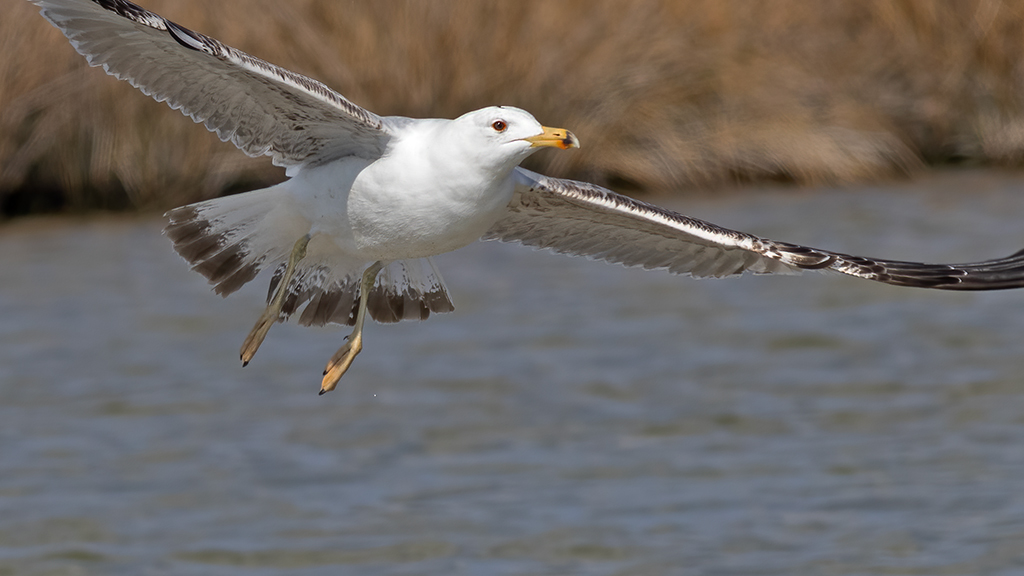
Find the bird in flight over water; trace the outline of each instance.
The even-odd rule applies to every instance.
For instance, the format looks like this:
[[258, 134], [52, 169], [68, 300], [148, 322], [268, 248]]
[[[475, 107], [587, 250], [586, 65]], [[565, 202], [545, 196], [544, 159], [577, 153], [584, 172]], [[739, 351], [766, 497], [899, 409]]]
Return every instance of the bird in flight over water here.
[[727, 229], [626, 197], [593, 184], [543, 176], [517, 166], [540, 148], [576, 149], [580, 143], [569, 130], [545, 127], [522, 109], [498, 105], [469, 112], [453, 120], [382, 117], [360, 107], [318, 81], [271, 64], [165, 19], [125, 0], [31, 0], [89, 62], [192, 118], [251, 156], [270, 155], [274, 164], [285, 167], [288, 180], [268, 188], [171, 209], [165, 231], [176, 251], [224, 297], [255, 278], [263, 270], [272, 270], [267, 306], [241, 347], [242, 365], [250, 362], [273, 323], [295, 318], [303, 325], [353, 325], [352, 332], [327, 364], [319, 393], [333, 390], [361, 349], [365, 314], [380, 322], [420, 319], [455, 309], [432, 257], [480, 239], [494, 239], [622, 264], [702, 277], [798, 272], [805, 269], [837, 272], [893, 285], [954, 290], [992, 290], [1024, 287], [1024, 250], [1005, 258], [966, 264], [930, 264], [859, 257], [771, 240]]

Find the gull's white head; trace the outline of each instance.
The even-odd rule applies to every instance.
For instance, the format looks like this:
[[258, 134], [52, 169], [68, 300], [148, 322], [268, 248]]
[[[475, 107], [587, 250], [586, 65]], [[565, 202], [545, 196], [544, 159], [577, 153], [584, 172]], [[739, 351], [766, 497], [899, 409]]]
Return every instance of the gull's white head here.
[[521, 109], [507, 106], [492, 106], [464, 114], [451, 123], [458, 130], [459, 138], [469, 153], [478, 156], [480, 164], [489, 164], [496, 168], [505, 168], [510, 169], [521, 162], [532, 153], [543, 147], [554, 147], [562, 149], [579, 148], [579, 140], [568, 130], [543, 126], [529, 113]]

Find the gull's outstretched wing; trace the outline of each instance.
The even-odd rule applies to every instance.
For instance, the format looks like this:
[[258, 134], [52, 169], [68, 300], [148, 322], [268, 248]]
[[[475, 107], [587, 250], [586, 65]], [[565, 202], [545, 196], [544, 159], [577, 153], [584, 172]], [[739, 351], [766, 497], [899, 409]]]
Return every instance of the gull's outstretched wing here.
[[173, 109], [178, 109], [251, 156], [271, 155], [276, 166], [315, 164], [350, 155], [372, 159], [378, 157], [388, 137], [386, 120], [352, 103], [322, 83], [271, 64], [178, 25], [125, 0], [30, 0], [41, 8], [41, 14], [62, 31], [74, 47], [94, 66], [103, 66], [107, 73], [126, 81], [158, 101], [166, 101]]
[[727, 229], [626, 197], [592, 184], [548, 177], [519, 168], [516, 173], [516, 190], [506, 215], [483, 237], [549, 249], [566, 254], [587, 256], [629, 266], [661, 268], [698, 277], [721, 277], [744, 273], [795, 273], [804, 269], [827, 270], [895, 285], [956, 290], [992, 290], [1024, 287], [1024, 250], [1006, 258], [967, 264], [930, 264], [884, 260], [848, 255], [771, 240]]

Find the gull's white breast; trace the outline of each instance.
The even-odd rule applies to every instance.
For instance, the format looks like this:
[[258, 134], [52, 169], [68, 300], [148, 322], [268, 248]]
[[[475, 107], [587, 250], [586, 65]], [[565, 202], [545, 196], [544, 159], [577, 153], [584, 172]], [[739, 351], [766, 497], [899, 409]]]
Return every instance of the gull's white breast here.
[[448, 120], [419, 120], [416, 126], [401, 137], [393, 140], [382, 157], [376, 161], [348, 158], [316, 167], [307, 167], [299, 171], [290, 183], [299, 204], [312, 225], [312, 232], [328, 235], [345, 252], [364, 259], [390, 261], [432, 256], [460, 248], [480, 238], [505, 212], [513, 193], [514, 181], [510, 173], [495, 174], [475, 165], [459, 153], [461, 147], [451, 141], [444, 128]]

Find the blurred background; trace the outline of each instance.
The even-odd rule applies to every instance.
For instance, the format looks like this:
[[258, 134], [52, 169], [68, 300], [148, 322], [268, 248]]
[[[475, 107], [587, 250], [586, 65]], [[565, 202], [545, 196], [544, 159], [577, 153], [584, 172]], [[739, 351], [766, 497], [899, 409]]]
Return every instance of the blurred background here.
[[[265, 304], [265, 276], [223, 300], [177, 256], [160, 233], [162, 210], [191, 201], [263, 186], [284, 176], [268, 159], [250, 159], [172, 110], [93, 68], [24, 0], [0, 0], [0, 364], [0, 576], [484, 575], [703, 576], [1018, 576], [1024, 573], [1024, 291], [961, 293], [905, 289], [821, 274], [700, 281], [493, 243], [478, 243], [437, 259], [457, 309], [423, 323], [367, 326], [365, 348], [335, 392], [317, 397], [322, 367], [348, 330], [276, 325], [250, 367], [240, 368], [238, 347]], [[922, 261], [970, 261], [1003, 256], [1024, 247], [1024, 105], [1024, 1], [774, 0], [407, 2], [145, 0], [145, 7], [277, 64], [314, 76], [375, 113], [450, 117], [495, 102], [525, 107], [546, 124], [571, 128], [584, 142], [579, 151], [535, 154], [532, 169], [594, 181], [715, 223], [773, 238], [854, 253]]]
[[[261, 58], [321, 80], [364, 107], [385, 115], [451, 117], [492, 103], [524, 107], [544, 123], [573, 129], [585, 146], [576, 154], [537, 154], [530, 166], [557, 175], [589, 180], [629, 192], [686, 194], [763, 181], [807, 184], [868, 182], [911, 174], [926, 166], [962, 162], [1018, 166], [1024, 156], [1024, 2], [992, 0], [827, 0], [815, 1], [684, 0], [640, 2], [593, 0], [503, 2], [340, 2], [324, 0], [151, 0], [146, 7]], [[43, 210], [139, 207], [161, 209], [281, 179], [281, 172], [264, 159], [248, 159], [174, 112], [94, 69], [24, 0], [1, 0], [0, 46], [6, 56], [0, 64], [0, 208], [7, 215]]]

